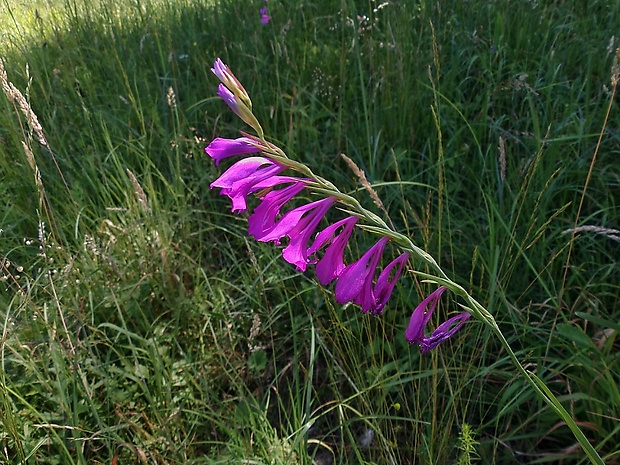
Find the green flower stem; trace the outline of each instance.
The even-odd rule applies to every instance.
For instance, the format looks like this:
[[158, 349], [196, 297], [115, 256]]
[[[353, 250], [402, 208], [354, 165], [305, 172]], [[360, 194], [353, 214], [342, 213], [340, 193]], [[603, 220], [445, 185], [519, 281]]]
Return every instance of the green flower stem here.
[[[581, 430], [567, 410], [563, 406], [557, 398], [545, 384], [545, 383], [532, 372], [525, 370], [510, 346], [493, 317], [489, 315], [492, 321], [491, 328], [498, 338], [516, 367], [534, 390], [564, 421], [568, 426], [590, 460], [592, 464], [604, 465], [603, 460]], [[485, 309], [478, 303], [472, 297], [468, 295], [468, 299], [471, 303], [475, 303], [483, 310]]]
[[431, 275], [416, 271], [412, 271], [417, 275], [447, 287], [452, 292], [465, 300], [469, 306], [465, 307], [470, 313], [489, 326], [498, 338], [501, 344], [504, 348], [515, 366], [534, 390], [564, 421], [570, 429], [588, 457], [593, 464], [604, 465], [603, 460], [583, 433], [569, 413], [542, 380], [533, 373], [525, 369], [522, 365], [503, 334], [492, 314], [486, 310], [486, 308], [475, 299], [461, 286], [448, 279], [441, 279]]

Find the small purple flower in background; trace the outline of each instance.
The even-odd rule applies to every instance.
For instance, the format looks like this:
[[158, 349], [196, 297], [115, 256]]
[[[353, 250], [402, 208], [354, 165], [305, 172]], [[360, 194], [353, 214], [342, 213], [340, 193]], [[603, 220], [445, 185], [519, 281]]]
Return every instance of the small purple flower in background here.
[[446, 290], [445, 286], [441, 286], [422, 301], [414, 311], [411, 318], [405, 333], [406, 342], [419, 344], [421, 353], [425, 353], [433, 349], [456, 333], [471, 315], [467, 311], [457, 315], [449, 319], [440, 325], [430, 336], [426, 337], [424, 331], [426, 325], [430, 319], [442, 295]]
[[268, 14], [268, 10], [266, 6], [263, 6], [259, 11], [261, 15], [261, 19], [260, 20], [263, 25], [265, 25], [269, 23], [271, 18]]

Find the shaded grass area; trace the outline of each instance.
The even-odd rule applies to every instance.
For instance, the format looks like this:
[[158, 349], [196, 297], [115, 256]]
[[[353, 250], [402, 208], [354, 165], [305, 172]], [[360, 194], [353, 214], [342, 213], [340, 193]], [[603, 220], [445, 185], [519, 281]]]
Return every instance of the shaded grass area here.
[[[349, 192], [360, 188], [339, 154], [344, 152], [363, 168], [400, 230], [408, 233], [492, 310], [522, 360], [558, 395], [608, 463], [617, 463], [620, 439], [618, 374], [619, 230], [618, 111], [614, 105], [607, 121], [618, 7], [605, 2], [300, 2], [269, 2], [271, 24], [259, 24], [260, 2], [94, 2], [41, 2], [33, 9], [9, 0], [2, 20], [3, 59], [9, 80], [25, 94], [44, 131], [45, 145], [19, 108], [0, 98], [0, 188], [6, 201], [1, 226], [4, 290], [2, 296], [1, 457], [9, 463], [313, 463], [471, 463], [577, 463], [584, 458], [567, 428], [530, 391], [486, 329], [472, 321], [454, 341], [421, 358], [402, 336], [410, 311], [431, 288], [404, 276], [382, 318], [362, 317], [354, 306], [336, 307], [330, 290], [319, 287], [310, 272], [300, 276], [281, 261], [275, 248], [246, 239], [246, 220], [228, 213], [229, 204], [208, 189], [217, 172], [202, 150], [215, 135], [235, 137], [240, 125], [214, 95], [213, 58], [222, 56], [248, 89], [267, 135], [293, 156]], [[360, 232], [349, 257], [358, 256], [374, 239]], [[457, 310], [457, 302], [447, 299], [438, 318]], [[597, 144], [598, 151], [587, 191], [582, 192]], [[365, 192], [359, 189], [360, 202], [372, 205]]]

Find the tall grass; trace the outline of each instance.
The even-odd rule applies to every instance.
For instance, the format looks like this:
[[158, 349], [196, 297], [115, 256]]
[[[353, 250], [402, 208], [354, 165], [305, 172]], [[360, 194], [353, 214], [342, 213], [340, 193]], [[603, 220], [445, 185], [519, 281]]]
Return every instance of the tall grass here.
[[[207, 186], [218, 174], [202, 150], [215, 135], [233, 137], [241, 127], [216, 97], [210, 67], [218, 55], [231, 66], [250, 93], [266, 134], [315, 171], [373, 205], [339, 154], [346, 153], [366, 173], [399, 230], [409, 234], [491, 310], [524, 363], [554, 391], [608, 464], [620, 462], [620, 386], [617, 338], [620, 318], [618, 112], [610, 105], [619, 5], [601, 1], [579, 2], [441, 1], [404, 2], [287, 0], [268, 4], [272, 21], [263, 27], [258, 10], [264, 2], [134, 1], [80, 0], [30, 3], [2, 0], [0, 45], [7, 76], [28, 104], [0, 96], [0, 192], [6, 203], [1, 215], [2, 293], [0, 351], [0, 458], [7, 463], [419, 463], [584, 463], [584, 456], [569, 431], [516, 373], [507, 355], [485, 329], [474, 322], [432, 354], [421, 356], [404, 342], [403, 331], [411, 310], [431, 288], [405, 275], [382, 318], [364, 316], [353, 306], [336, 306], [331, 291], [317, 285], [311, 272], [301, 276], [279, 260], [277, 249], [247, 240], [245, 223]], [[42, 144], [28, 109], [37, 116], [47, 144]], [[359, 233], [355, 247], [362, 251], [372, 240]], [[439, 313], [454, 312], [457, 302], [445, 302]]]

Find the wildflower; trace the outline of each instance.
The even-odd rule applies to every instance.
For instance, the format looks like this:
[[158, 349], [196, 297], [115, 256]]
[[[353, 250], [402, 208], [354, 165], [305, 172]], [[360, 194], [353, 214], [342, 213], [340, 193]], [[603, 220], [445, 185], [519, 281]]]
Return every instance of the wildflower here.
[[228, 139], [217, 137], [205, 149], [205, 151], [209, 156], [215, 160], [215, 165], [218, 166], [221, 160], [232, 156], [256, 152], [260, 152], [260, 149], [251, 143], [253, 141], [245, 136], [237, 139]]
[[271, 18], [268, 14], [268, 10], [267, 7], [262, 7], [259, 11], [261, 15], [261, 20], [260, 20], [263, 25], [268, 24]]
[[[283, 258], [301, 271], [305, 271], [308, 265], [316, 265], [317, 278], [325, 286], [337, 279], [334, 295], [339, 303], [352, 302], [361, 306], [364, 313], [381, 314], [407, 261], [409, 255], [404, 253], [387, 265], [375, 279], [380, 260], [389, 238], [384, 236], [358, 260], [347, 266], [344, 261], [344, 251], [358, 220], [357, 216], [349, 216], [321, 230], [311, 243], [311, 237], [330, 208], [338, 201], [336, 197], [328, 196], [281, 213], [284, 206], [310, 184], [313, 180], [279, 175], [288, 167], [296, 169], [294, 164], [289, 165], [279, 159], [281, 150], [265, 141], [259, 124], [251, 110], [251, 102], [245, 90], [227, 66], [217, 58], [211, 71], [220, 79], [218, 94], [238, 116], [258, 132], [258, 138], [246, 135], [237, 139], [216, 138], [204, 150], [218, 165], [221, 160], [233, 156], [263, 152], [261, 156], [249, 156], [235, 163], [210, 185], [221, 189], [221, 195], [227, 195], [232, 201], [232, 212], [247, 212], [247, 196], [254, 193], [261, 201], [248, 218], [248, 234], [262, 242], [273, 242], [279, 245], [281, 240], [287, 236], [288, 242], [282, 251]], [[265, 23], [269, 21], [266, 6], [260, 10]], [[317, 256], [323, 248], [322, 257]]]
[[247, 124], [258, 132], [262, 134], [262, 129], [258, 121], [252, 112], [251, 107], [251, 101], [242, 99], [223, 84], [221, 82], [218, 86], [218, 94], [233, 111], [238, 116]]
[[[389, 264], [384, 269], [380, 274], [375, 285], [373, 299], [374, 302], [373, 315], [377, 315], [381, 314], [391, 295], [398, 279], [403, 269], [405, 264], [409, 257], [409, 253], [403, 253]], [[392, 271], [397, 265], [398, 267], [391, 280], [390, 277]]]
[[[388, 241], [388, 237], [383, 237], [372, 247], [356, 262], [345, 267], [338, 279], [335, 289], [335, 297], [337, 302], [344, 303], [357, 299], [364, 291], [368, 291], [369, 286], [372, 284], [372, 279], [382, 253], [385, 246]], [[364, 313], [370, 308], [363, 308]]]
[[289, 236], [289, 243], [283, 251], [283, 258], [288, 262], [295, 265], [299, 271], [305, 271], [308, 262], [307, 245], [310, 237], [317, 227], [319, 223], [329, 209], [334, 204], [335, 200], [332, 196], [298, 207], [284, 214], [280, 220], [269, 230], [267, 234], [256, 238], [262, 242], [274, 241], [277, 243], [285, 236]]
[[[331, 225], [322, 230], [316, 237], [312, 245], [307, 252], [309, 256], [313, 256], [328, 242], [330, 243], [324, 252], [323, 256], [320, 260], [314, 259], [316, 263], [315, 271], [320, 283], [326, 286], [341, 274], [345, 267], [343, 258], [344, 250], [353, 231], [356, 222], [358, 217], [350, 216]], [[342, 230], [336, 235], [336, 231], [343, 226]]]
[[437, 305], [442, 295], [446, 290], [445, 286], [441, 286], [427, 297], [417, 306], [412, 315], [405, 333], [406, 342], [419, 344], [421, 353], [425, 353], [433, 349], [456, 333], [471, 315], [467, 311], [457, 315], [449, 319], [440, 325], [430, 336], [426, 337], [424, 333], [424, 329]]
[[220, 195], [226, 195], [231, 199], [233, 204], [232, 211], [241, 213], [247, 211], [247, 205], [246, 200], [249, 193], [258, 189], [256, 185], [278, 174], [286, 168], [263, 157], [249, 157], [236, 162], [217, 179], [211, 183], [210, 188], [219, 187], [221, 190]]
[[232, 72], [228, 66], [224, 64], [220, 58], [217, 58], [214, 63], [214, 67], [210, 69], [222, 83], [225, 87], [243, 101], [251, 108], [251, 101], [247, 92], [241, 83]]
[[[260, 204], [255, 208], [253, 213], [248, 218], [248, 234], [259, 240], [264, 237], [273, 229], [276, 224], [276, 219], [280, 214], [281, 208], [296, 195], [302, 191], [305, 187], [305, 181], [297, 178], [280, 176], [275, 176], [270, 179], [273, 182], [280, 178], [280, 183], [291, 182], [291, 185], [278, 190], [273, 190], [264, 195]], [[273, 186], [265, 186], [261, 188], [272, 187]], [[274, 243], [278, 244], [277, 239]]]
[[[369, 311], [374, 315], [381, 314], [383, 309], [389, 298], [397, 280], [401, 273], [409, 254], [403, 254], [389, 264], [380, 274], [373, 289], [373, 280], [380, 258], [389, 239], [387, 237], [383, 237], [356, 262], [346, 267], [339, 276], [335, 289], [336, 300], [340, 303], [352, 301], [362, 307], [363, 314]], [[398, 268], [392, 280], [388, 279], [393, 269], [396, 265]]]

